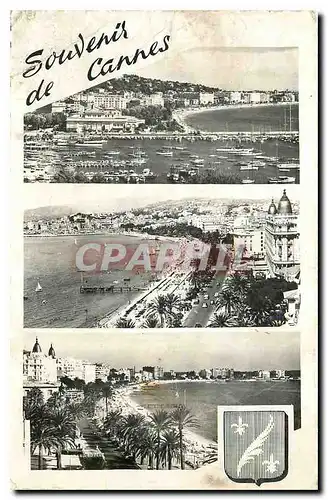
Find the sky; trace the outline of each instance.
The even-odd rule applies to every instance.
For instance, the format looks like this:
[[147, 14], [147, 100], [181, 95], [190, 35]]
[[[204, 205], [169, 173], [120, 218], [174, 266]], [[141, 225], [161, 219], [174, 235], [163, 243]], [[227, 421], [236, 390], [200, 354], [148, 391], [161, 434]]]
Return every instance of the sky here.
[[[275, 369], [295, 370], [300, 368], [300, 336], [298, 332], [281, 329], [243, 332], [231, 329], [212, 332], [199, 332], [195, 333], [171, 331], [151, 333], [147, 331], [143, 333], [103, 332], [99, 333], [95, 331], [71, 333], [50, 330], [37, 334], [43, 352], [47, 352], [52, 342], [58, 357], [74, 357], [95, 362], [105, 362], [114, 368], [136, 367], [160, 365], [166, 370], [172, 369], [178, 371], [217, 367], [229, 367], [238, 370]], [[24, 349], [32, 350], [35, 339], [35, 332], [24, 331]]]
[[139, 76], [169, 80], [202, 84], [229, 90], [283, 90], [287, 89], [298, 90], [298, 50], [294, 48], [253, 48], [245, 47], [241, 48], [203, 47], [201, 48], [194, 48], [167, 56], [162, 60], [150, 64], [143, 68], [136, 71]]
[[[235, 199], [249, 199], [260, 200], [267, 199], [270, 203], [272, 196], [278, 202], [283, 192], [283, 187], [278, 185], [249, 185], [245, 191], [245, 185], [145, 185], [141, 187], [137, 185], [112, 186], [106, 185], [61, 184], [59, 189], [53, 189], [54, 184], [43, 184], [41, 190], [39, 184], [30, 184], [25, 186], [24, 209], [29, 209], [48, 206], [57, 206], [62, 205], [75, 207], [80, 210], [95, 212], [119, 210], [125, 210], [142, 207], [152, 203], [170, 200], [180, 200], [193, 198], [224, 199], [228, 198]], [[289, 185], [287, 189], [287, 194], [292, 202], [299, 201], [299, 185]]]

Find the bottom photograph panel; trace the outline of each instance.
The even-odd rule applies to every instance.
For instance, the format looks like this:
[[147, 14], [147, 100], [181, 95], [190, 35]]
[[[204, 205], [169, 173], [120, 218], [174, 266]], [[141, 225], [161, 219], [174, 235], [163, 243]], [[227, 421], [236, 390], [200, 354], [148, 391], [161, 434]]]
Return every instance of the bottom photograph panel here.
[[218, 460], [218, 406], [293, 405], [294, 430], [301, 428], [300, 334], [291, 329], [234, 331], [230, 328], [208, 332], [169, 331], [133, 333], [100, 331], [74, 332], [51, 330], [45, 332], [25, 331], [23, 357], [23, 449], [27, 467], [34, 470], [83, 469], [134, 469], [153, 470], [196, 469]]

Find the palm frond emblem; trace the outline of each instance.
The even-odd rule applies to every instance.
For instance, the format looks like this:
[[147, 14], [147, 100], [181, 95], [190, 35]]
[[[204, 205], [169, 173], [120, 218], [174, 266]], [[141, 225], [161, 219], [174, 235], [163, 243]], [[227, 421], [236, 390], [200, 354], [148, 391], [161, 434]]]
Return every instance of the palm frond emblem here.
[[288, 457], [289, 423], [288, 406], [285, 410], [252, 405], [245, 408], [241, 406], [235, 410], [231, 405], [221, 413], [222, 417], [219, 421], [219, 431], [222, 424], [223, 465], [225, 472], [230, 479], [236, 482], [253, 482], [259, 486], [264, 482], [280, 481], [288, 474]]
[[236, 423], [231, 424], [231, 428], [236, 428], [234, 432], [235, 434], [239, 434], [241, 437], [245, 432], [245, 431], [248, 426], [248, 424], [247, 423], [243, 423], [242, 418], [240, 415], [238, 419], [238, 424]]

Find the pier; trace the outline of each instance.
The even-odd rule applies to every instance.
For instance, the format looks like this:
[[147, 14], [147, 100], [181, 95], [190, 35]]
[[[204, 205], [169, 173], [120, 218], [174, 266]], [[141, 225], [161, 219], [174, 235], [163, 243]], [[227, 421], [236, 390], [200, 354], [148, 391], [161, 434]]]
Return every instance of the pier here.
[[101, 135], [102, 138], [106, 138], [108, 140], [112, 139], [131, 140], [160, 140], [158, 139], [177, 141], [187, 140], [191, 141], [200, 140], [213, 140], [232, 139], [237, 138], [241, 140], [270, 139], [283, 139], [295, 140], [299, 138], [299, 131], [290, 131], [283, 130], [279, 131], [232, 131], [210, 132], [201, 131], [193, 132], [186, 132], [168, 133], [164, 132], [148, 133], [114, 133]]
[[91, 294], [100, 293], [102, 294], [107, 293], [126, 293], [140, 291], [144, 291], [148, 288], [144, 287], [135, 285], [131, 286], [124, 285], [122, 286], [116, 286], [112, 285], [108, 286], [98, 286], [100, 285], [91, 286], [81, 285], [80, 288], [80, 292], [81, 294], [86, 293], [93, 293]]

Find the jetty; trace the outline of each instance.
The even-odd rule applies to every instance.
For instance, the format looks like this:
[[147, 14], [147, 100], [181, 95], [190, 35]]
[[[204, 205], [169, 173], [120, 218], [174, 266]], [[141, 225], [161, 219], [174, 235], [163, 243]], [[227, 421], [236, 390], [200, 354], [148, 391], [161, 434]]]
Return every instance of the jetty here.
[[108, 285], [110, 286], [94, 285], [90, 286], [84, 285], [80, 285], [80, 294], [87, 293], [94, 293], [92, 294], [99, 293], [103, 294], [106, 293], [121, 293], [138, 292], [147, 290], [147, 287], [143, 286], [134, 285], [130, 286], [125, 285], [119, 286], [121, 285]]

